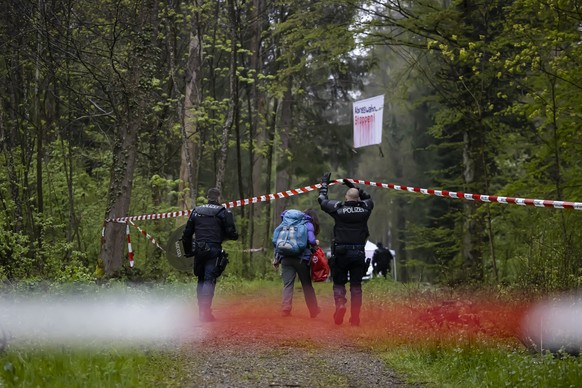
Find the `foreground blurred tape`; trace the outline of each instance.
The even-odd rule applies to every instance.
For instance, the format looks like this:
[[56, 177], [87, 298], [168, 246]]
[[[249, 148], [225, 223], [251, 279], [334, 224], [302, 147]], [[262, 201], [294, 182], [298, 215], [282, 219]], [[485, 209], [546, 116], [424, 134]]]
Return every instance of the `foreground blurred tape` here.
[[573, 355], [579, 355], [582, 348], [582, 294], [572, 295], [557, 296], [534, 305], [525, 316], [522, 325], [522, 340], [527, 347], [537, 352], [542, 352], [549, 351], [554, 353], [563, 352]]
[[82, 345], [125, 344], [158, 344], [163, 345], [168, 342], [198, 335], [193, 324], [192, 306], [177, 298], [152, 296], [148, 294], [146, 300], [130, 295], [42, 297], [3, 296], [0, 302], [0, 326], [9, 344], [18, 343], [45, 343]]

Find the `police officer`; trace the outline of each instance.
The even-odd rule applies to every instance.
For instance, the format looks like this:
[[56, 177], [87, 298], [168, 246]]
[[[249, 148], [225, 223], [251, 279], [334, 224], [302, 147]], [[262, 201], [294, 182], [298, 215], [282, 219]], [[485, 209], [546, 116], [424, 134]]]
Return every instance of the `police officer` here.
[[[182, 238], [186, 257], [194, 256], [194, 274], [198, 277], [197, 294], [200, 320], [204, 322], [215, 321], [211, 308], [217, 279], [221, 274], [226, 264], [226, 254], [222, 249], [221, 243], [226, 239], [237, 240], [238, 236], [234, 222], [233, 214], [219, 203], [220, 191], [216, 188], [210, 188], [207, 193], [208, 203], [194, 208], [188, 220]], [[195, 233], [195, 242], [192, 241]]]
[[342, 324], [346, 310], [346, 289], [345, 285], [349, 278], [351, 303], [350, 320], [351, 326], [358, 326], [360, 322], [360, 313], [362, 302], [362, 278], [366, 274], [368, 265], [366, 261], [364, 248], [369, 234], [367, 223], [374, 205], [370, 195], [360, 188], [355, 187], [350, 181], [344, 179], [343, 183], [349, 187], [346, 193], [344, 202], [328, 199], [328, 189], [331, 173], [327, 173], [323, 176], [318, 199], [322, 210], [334, 218], [335, 222], [333, 231], [334, 239], [332, 246], [333, 268], [332, 275], [335, 306], [334, 320], [337, 325]]

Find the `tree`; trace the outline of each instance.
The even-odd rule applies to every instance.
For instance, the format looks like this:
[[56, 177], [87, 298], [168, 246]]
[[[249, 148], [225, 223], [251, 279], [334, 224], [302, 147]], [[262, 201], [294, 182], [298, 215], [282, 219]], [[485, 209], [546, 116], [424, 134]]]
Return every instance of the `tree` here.
[[[148, 30], [153, 24], [153, 19], [156, 15], [154, 5], [144, 1], [135, 8], [118, 3], [114, 8], [105, 8], [102, 13], [114, 12], [116, 16], [103, 34], [93, 36], [98, 47], [103, 48], [110, 57], [93, 57], [94, 63], [84, 62], [96, 85], [102, 86], [97, 90], [113, 112], [112, 132], [113, 140], [111, 175], [107, 198], [107, 208], [105, 217], [110, 220], [125, 216], [129, 213], [138, 148], [138, 134], [143, 124], [143, 120], [147, 107], [146, 90], [149, 80], [145, 79], [144, 68], [147, 68], [147, 50], [152, 38]], [[105, 275], [114, 276], [121, 270], [126, 244], [123, 225], [116, 223], [106, 223], [104, 229], [104, 239], [100, 256], [104, 264]], [[77, 48], [81, 60], [88, 54]], [[112, 84], [106, 83], [104, 77], [111, 77]], [[90, 65], [100, 70], [97, 74]], [[119, 30], [117, 26], [126, 27]], [[87, 28], [87, 32], [94, 30]]]

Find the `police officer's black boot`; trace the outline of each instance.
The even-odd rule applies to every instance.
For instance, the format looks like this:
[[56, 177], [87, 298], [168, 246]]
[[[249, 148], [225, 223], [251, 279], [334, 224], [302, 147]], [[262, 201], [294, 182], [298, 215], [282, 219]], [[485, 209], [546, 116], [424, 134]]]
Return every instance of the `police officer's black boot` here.
[[215, 321], [215, 318], [212, 313], [210, 305], [203, 298], [199, 298], [199, 320], [203, 322], [210, 322]]
[[216, 318], [215, 318], [210, 310], [205, 310], [207, 311], [201, 311], [199, 315], [199, 317], [200, 321], [205, 322], [211, 322], [216, 320]]
[[343, 322], [344, 316], [346, 312], [346, 308], [345, 304], [338, 304], [334, 313], [334, 321], [336, 325], [341, 325]]
[[350, 317], [349, 321], [352, 326], [360, 326], [360, 312], [362, 304], [362, 291], [361, 284], [353, 284], [350, 286], [351, 300], [351, 304]]
[[346, 290], [344, 285], [340, 284], [335, 284], [335, 282], [333, 286], [335, 307], [336, 307], [333, 317], [334, 317], [334, 321], [336, 325], [341, 325], [343, 322], [344, 316], [346, 312], [346, 307], [345, 305], [347, 301], [345, 297]]

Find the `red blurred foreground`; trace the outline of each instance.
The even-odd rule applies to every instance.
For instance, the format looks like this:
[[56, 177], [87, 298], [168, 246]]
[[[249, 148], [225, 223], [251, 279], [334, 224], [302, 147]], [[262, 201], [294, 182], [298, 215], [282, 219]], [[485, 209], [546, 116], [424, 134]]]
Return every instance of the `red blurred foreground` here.
[[458, 297], [412, 296], [395, 300], [372, 300], [364, 288], [364, 301], [360, 327], [351, 327], [349, 321], [350, 310], [348, 298], [348, 309], [343, 325], [335, 325], [332, 317], [334, 308], [330, 284], [317, 284], [316, 286], [321, 313], [317, 318], [310, 318], [300, 288], [296, 287], [293, 310], [291, 317], [282, 317], [279, 312], [280, 302], [280, 294], [267, 294], [267, 291], [226, 299], [216, 298], [214, 308], [215, 322], [194, 324], [204, 329], [211, 338], [238, 337], [240, 342], [258, 340], [278, 343], [288, 341], [331, 341], [357, 338], [377, 343], [410, 343], [433, 340], [454, 342], [477, 339], [516, 340], [519, 334], [521, 321], [528, 308], [528, 304], [503, 302], [491, 297]]

